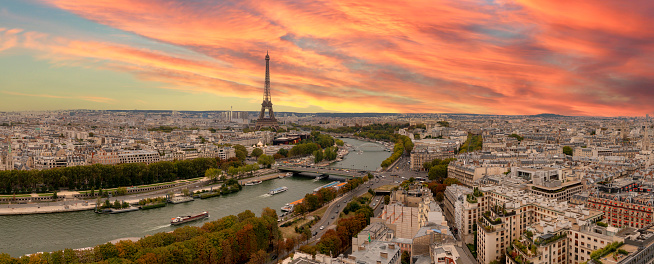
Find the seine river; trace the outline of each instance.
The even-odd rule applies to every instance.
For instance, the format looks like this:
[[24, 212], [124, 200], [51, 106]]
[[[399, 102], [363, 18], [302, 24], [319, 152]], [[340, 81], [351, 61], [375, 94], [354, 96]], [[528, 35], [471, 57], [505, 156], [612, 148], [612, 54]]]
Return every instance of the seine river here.
[[[200, 226], [205, 222], [249, 210], [259, 215], [264, 207], [269, 207], [277, 210], [287, 203], [300, 199], [317, 187], [326, 184], [329, 180], [314, 181], [312, 178], [294, 177], [266, 181], [261, 184], [252, 186], [244, 186], [243, 190], [234, 194], [181, 204], [167, 206], [162, 208], [111, 215], [101, 215], [88, 211], [64, 213], [15, 216], [0, 216], [0, 253], [7, 253], [14, 257], [30, 253], [54, 251], [69, 248], [80, 248], [93, 246], [117, 239], [129, 237], [140, 237], [175, 230], [169, 223], [170, 219], [175, 216], [192, 214], [208, 211], [210, 215], [209, 219], [188, 224]], [[337, 167], [374, 170], [391, 152], [379, 151], [381, 145], [352, 139], [343, 139], [349, 144], [354, 146], [356, 150], [349, 153], [344, 160], [333, 165]], [[287, 185], [288, 191], [272, 196], [267, 195], [268, 190]], [[359, 149], [364, 150], [360, 155]]]
[[341, 139], [347, 144], [351, 145], [352, 147], [349, 154], [341, 161], [330, 165], [333, 167], [348, 168], [352, 169], [369, 170], [373, 171], [379, 169], [382, 162], [392, 154], [386, 151], [383, 145], [376, 143], [347, 138]]

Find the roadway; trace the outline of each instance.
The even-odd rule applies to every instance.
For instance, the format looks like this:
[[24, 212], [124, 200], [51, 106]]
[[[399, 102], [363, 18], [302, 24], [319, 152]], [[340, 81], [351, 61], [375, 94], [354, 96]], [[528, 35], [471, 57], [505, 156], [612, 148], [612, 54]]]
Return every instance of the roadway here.
[[404, 180], [408, 179], [412, 177], [416, 178], [417, 177], [422, 177], [427, 179], [428, 175], [426, 171], [412, 171], [410, 168], [410, 157], [406, 155], [402, 155], [395, 165], [391, 168], [384, 172], [373, 172], [373, 174], [378, 175], [382, 175], [386, 177], [390, 177], [396, 181], [402, 182]]
[[[393, 184], [394, 180], [391, 178], [374, 178], [359, 186], [355, 189], [342, 196], [338, 197], [333, 201], [329, 205], [322, 217], [317, 223], [312, 226], [311, 230], [313, 235], [309, 242], [310, 243], [314, 243], [329, 229], [335, 229], [339, 215], [347, 204], [355, 197], [360, 196], [369, 191], [367, 189], [374, 189], [386, 185]], [[380, 200], [379, 196], [374, 196], [370, 204], [375, 203], [375, 199], [379, 199], [375, 207], [375, 217], [381, 213], [381, 206], [378, 205], [383, 202], [383, 196]], [[319, 229], [322, 225], [324, 229]]]

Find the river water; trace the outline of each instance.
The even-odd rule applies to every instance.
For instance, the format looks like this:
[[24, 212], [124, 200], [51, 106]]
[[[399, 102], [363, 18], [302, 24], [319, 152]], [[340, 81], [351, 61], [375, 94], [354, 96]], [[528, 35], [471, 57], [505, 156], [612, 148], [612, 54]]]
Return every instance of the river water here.
[[377, 143], [364, 141], [348, 138], [341, 138], [345, 143], [353, 147], [343, 160], [335, 163], [329, 166], [350, 169], [368, 170], [373, 171], [381, 168], [382, 161], [389, 157], [392, 153], [386, 151], [384, 146]]
[[[7, 253], [14, 257], [30, 253], [55, 251], [67, 248], [80, 248], [93, 246], [117, 239], [129, 237], [140, 237], [175, 230], [168, 224], [172, 217], [199, 213], [207, 210], [211, 216], [207, 219], [187, 224], [201, 226], [204, 222], [218, 219], [225, 216], [239, 213], [245, 210], [250, 210], [259, 216], [264, 207], [269, 207], [278, 211], [285, 204], [300, 199], [317, 187], [330, 182], [329, 180], [315, 181], [311, 178], [299, 177], [286, 177], [288, 178], [270, 180], [254, 186], [246, 186], [238, 193], [180, 204], [155, 209], [110, 215], [101, 215], [88, 211], [64, 213], [11, 216], [0, 216], [0, 253]], [[376, 169], [383, 160], [389, 156], [390, 152], [374, 151], [374, 143], [345, 138], [344, 141], [356, 148], [363, 149], [363, 153], [352, 151], [340, 162], [331, 166], [360, 169]], [[288, 191], [273, 196], [267, 195], [268, 190], [287, 185]]]

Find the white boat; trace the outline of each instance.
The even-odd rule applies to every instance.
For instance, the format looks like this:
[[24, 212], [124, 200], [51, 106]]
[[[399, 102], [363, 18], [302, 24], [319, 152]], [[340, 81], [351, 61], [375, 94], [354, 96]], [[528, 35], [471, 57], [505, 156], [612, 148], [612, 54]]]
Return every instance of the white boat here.
[[270, 190], [269, 193], [270, 195], [274, 195], [288, 190], [289, 189], [285, 186], [282, 187], [281, 187], [274, 189]]
[[251, 181], [244, 184], [247, 186], [251, 186], [259, 184], [263, 183], [262, 182], [261, 180], [257, 181]]
[[281, 207], [281, 211], [286, 212], [292, 212], [294, 208], [294, 205], [288, 204], [288, 202], [285, 206]]

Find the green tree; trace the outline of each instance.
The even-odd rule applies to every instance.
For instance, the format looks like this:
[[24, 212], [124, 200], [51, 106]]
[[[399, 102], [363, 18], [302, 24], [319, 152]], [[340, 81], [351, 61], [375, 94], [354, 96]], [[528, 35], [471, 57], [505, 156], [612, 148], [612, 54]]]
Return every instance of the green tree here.
[[410, 256], [407, 251], [402, 251], [401, 258], [401, 263], [404, 264], [408, 264], [412, 263], [409, 261], [411, 261]]
[[322, 161], [323, 159], [323, 150], [317, 150], [313, 152], [314, 158], [314, 163], [318, 163]]
[[236, 157], [239, 159], [237, 160], [244, 161], [247, 157], [247, 151], [245, 147], [241, 145], [234, 145], [233, 148], [234, 146]]
[[[63, 263], [79, 263], [79, 258], [75, 252], [75, 251], [69, 248], [68, 248], [63, 251]], [[0, 263], [3, 263], [1, 260]]]
[[430, 171], [428, 170], [432, 167], [432, 163], [427, 161], [428, 162], [424, 162], [423, 164], [423, 168], [428, 171]]
[[284, 155], [282, 156], [287, 157], [288, 155], [288, 150], [284, 149], [285, 148], [280, 148], [277, 153], [277, 154]]
[[384, 204], [388, 205], [390, 202], [390, 197], [389, 195], [385, 195], [384, 198]]
[[447, 178], [445, 179], [444, 179], [443, 183], [449, 186], [450, 185], [454, 184], [458, 184], [460, 182], [455, 178]]
[[231, 165], [228, 169], [228, 174], [233, 176], [238, 174], [240, 172], [238, 168], [237, 167], [233, 167]]
[[53, 191], [52, 198], [54, 200], [58, 199], [57, 192], [55, 191]]
[[569, 146], [564, 146], [563, 149], [563, 153], [567, 155], [572, 156], [573, 154], [573, 149]]
[[95, 256], [96, 256], [96, 260], [107, 260], [109, 259], [118, 257], [118, 250], [114, 244], [110, 243], [106, 243], [106, 244], [99, 245], [94, 248]]
[[206, 177], [215, 182], [216, 181], [218, 180], [220, 175], [222, 174], [222, 170], [215, 168], [210, 168], [205, 171], [205, 177]]
[[517, 134], [513, 133], [514, 134], [509, 135], [509, 137], [512, 137], [518, 140], [518, 141], [522, 141], [524, 138], [521, 136]]
[[251, 156], [256, 157], [257, 157], [257, 158], [263, 154], [263, 150], [259, 148], [256, 148], [252, 150], [251, 155]]
[[428, 173], [428, 176], [430, 180], [441, 180], [447, 178], [447, 165], [436, 165], [431, 168]]
[[264, 166], [269, 168], [275, 161], [275, 160], [272, 156], [263, 154], [265, 155], [260, 155], [257, 161], [260, 164]]
[[126, 195], [127, 193], [127, 188], [125, 187], [121, 187], [117, 188], [116, 192], [118, 196]]

